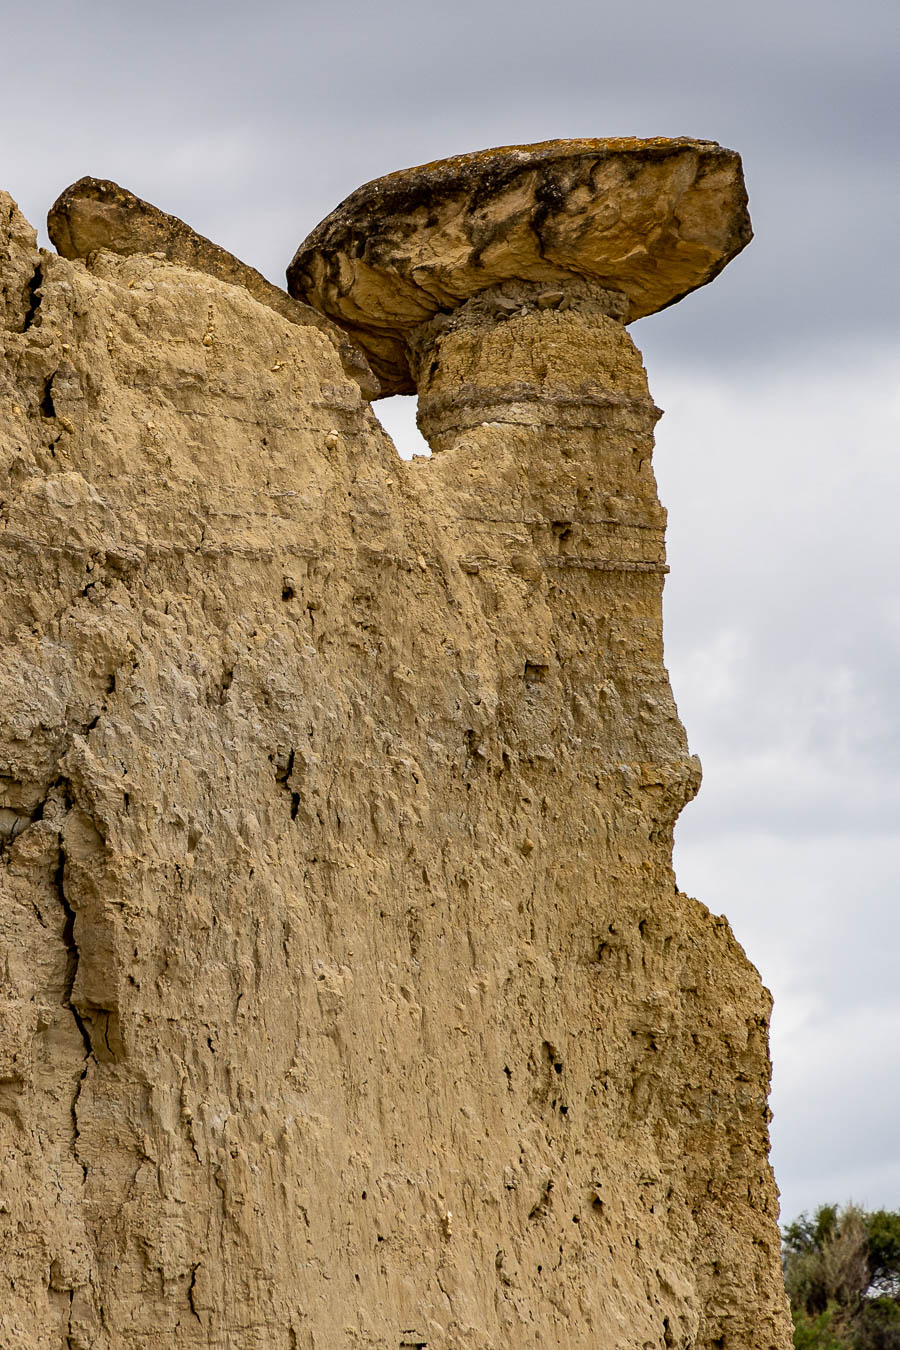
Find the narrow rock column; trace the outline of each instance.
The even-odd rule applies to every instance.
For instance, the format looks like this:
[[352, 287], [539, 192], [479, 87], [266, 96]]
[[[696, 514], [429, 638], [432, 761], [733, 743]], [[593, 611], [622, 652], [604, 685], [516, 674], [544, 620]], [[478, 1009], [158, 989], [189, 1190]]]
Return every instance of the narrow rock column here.
[[623, 324], [628, 299], [621, 293], [574, 278], [562, 286], [507, 282], [422, 325], [410, 338], [410, 362], [419, 386], [419, 424], [436, 457], [424, 473], [442, 481], [437, 499], [451, 501], [463, 568], [502, 606], [503, 587], [493, 587], [497, 574], [517, 573], [532, 602], [525, 614], [546, 606], [552, 614], [553, 650], [535, 649], [512, 615], [498, 623], [498, 640], [508, 651], [507, 667], [528, 685], [542, 684], [544, 704], [551, 689], [558, 690], [556, 714], [567, 725], [541, 726], [544, 740], [586, 741], [597, 769], [630, 779], [637, 771], [654, 787], [641, 811], [651, 823], [658, 867], [670, 875], [671, 831], [679, 811], [699, 787], [699, 762], [690, 756], [662, 661], [661, 602], [665, 567], [665, 512], [659, 503], [652, 469], [653, 429], [660, 414], [650, 396], [641, 358]]
[[[671, 1344], [774, 1346], [785, 1334], [778, 1304], [750, 1309], [747, 1288], [778, 1277], [774, 1187], [766, 1163], [764, 1023], [735, 1015], [735, 947], [724, 921], [692, 918], [693, 903], [677, 893], [672, 865], [673, 830], [680, 812], [700, 787], [700, 763], [690, 753], [663, 661], [662, 596], [665, 573], [664, 515], [652, 470], [653, 433], [658, 417], [638, 350], [623, 324], [628, 300], [620, 293], [576, 278], [556, 285], [505, 281], [412, 332], [408, 360], [419, 390], [419, 425], [435, 454], [418, 468], [432, 502], [445, 508], [444, 530], [496, 634], [503, 726], [494, 744], [486, 735], [482, 748], [489, 769], [508, 764], [553, 801], [555, 776], [564, 771], [583, 786], [566, 807], [557, 801], [545, 895], [579, 896], [574, 910], [546, 909], [540, 916], [560, 977], [580, 985], [580, 916], [599, 915], [595, 971], [612, 982], [608, 1005], [584, 988], [584, 1014], [597, 1018], [608, 1056], [595, 1081], [611, 1106], [607, 1150], [627, 1155], [643, 1128], [652, 1136], [663, 1199], [654, 1201], [636, 1243], [666, 1263], [676, 1248], [660, 1219], [686, 1233], [696, 1266], [697, 1325], [671, 1323]], [[704, 978], [720, 987], [722, 1026], [710, 1028], [695, 1010], [692, 947], [710, 949], [706, 924], [721, 924], [722, 952]], [[683, 1178], [693, 1197], [686, 1215], [669, 1198]], [[625, 1208], [640, 1215], [643, 1171]], [[743, 1327], [729, 1309], [748, 1302]]]

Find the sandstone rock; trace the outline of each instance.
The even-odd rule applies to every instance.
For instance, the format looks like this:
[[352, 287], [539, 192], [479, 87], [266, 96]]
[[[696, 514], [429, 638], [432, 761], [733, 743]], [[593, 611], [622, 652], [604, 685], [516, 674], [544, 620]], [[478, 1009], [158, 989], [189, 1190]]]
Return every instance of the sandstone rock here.
[[11, 205], [0, 217], [0, 376], [0, 1263], [0, 1343], [23, 1350], [382, 1349], [786, 1350], [792, 1340], [780, 1276], [776, 1194], [767, 1159], [768, 995], [723, 921], [677, 891], [671, 867], [672, 824], [699, 783], [662, 662], [663, 515], [650, 466], [655, 409], [616, 294], [592, 282], [507, 281], [410, 334], [432, 459], [402, 463], [326, 333], [262, 306], [245, 287], [162, 258], [88, 251], [86, 263], [43, 254]]
[[346, 372], [359, 383], [368, 398], [378, 397], [379, 387], [361, 351], [319, 313], [292, 298], [256, 271], [173, 216], [163, 212], [112, 181], [85, 177], [63, 191], [49, 211], [47, 225], [50, 238], [62, 257], [85, 260], [93, 252], [102, 248], [122, 255], [161, 253], [169, 261], [202, 271], [225, 282], [244, 287], [256, 299], [294, 323], [311, 325], [333, 337]]
[[0, 327], [19, 330], [26, 324], [29, 314], [38, 302], [33, 290], [39, 282], [36, 275], [39, 259], [35, 232], [21, 214], [10, 196], [0, 191]]
[[484, 289], [508, 280], [560, 283], [579, 277], [626, 294], [628, 322], [667, 306], [710, 280], [750, 241], [751, 232], [739, 155], [712, 142], [678, 138], [554, 141], [490, 150], [456, 157], [392, 174], [356, 189], [301, 245], [288, 269], [288, 290], [336, 320], [366, 350], [386, 394], [412, 392], [416, 386], [407, 365], [406, 342], [409, 332], [441, 310], [450, 310]]

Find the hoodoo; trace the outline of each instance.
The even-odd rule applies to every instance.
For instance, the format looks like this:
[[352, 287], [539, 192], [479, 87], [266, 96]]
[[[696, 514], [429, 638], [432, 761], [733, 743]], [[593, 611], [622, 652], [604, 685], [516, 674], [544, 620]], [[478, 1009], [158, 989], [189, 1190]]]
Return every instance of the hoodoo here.
[[553, 141], [479, 152], [396, 173], [361, 187], [316, 228], [298, 250], [288, 270], [288, 289], [351, 331], [376, 366], [383, 381], [382, 393], [410, 393], [417, 387], [405, 353], [409, 333], [428, 319], [451, 310], [492, 286], [508, 281], [537, 283], [547, 288], [579, 277], [622, 296], [621, 318], [627, 323], [659, 310], [713, 279], [750, 240], [751, 230], [739, 155], [712, 142], [677, 138]]
[[[180, 222], [103, 180], [81, 180], [50, 214], [57, 254], [41, 252], [10, 198], [0, 197], [0, 944], [0, 1342], [33, 1350], [139, 1350], [235, 1346], [245, 1350], [500, 1350], [786, 1350], [792, 1339], [780, 1271], [776, 1192], [768, 1162], [768, 995], [724, 921], [677, 890], [671, 864], [673, 823], [700, 783], [662, 664], [664, 525], [651, 465], [656, 410], [626, 324], [707, 283], [751, 237], [738, 156], [708, 141], [565, 141], [484, 152], [399, 173], [359, 189], [302, 243], [288, 273], [291, 298]], [[384, 393], [415, 390], [432, 458], [403, 463], [372, 412], [373, 369]]]

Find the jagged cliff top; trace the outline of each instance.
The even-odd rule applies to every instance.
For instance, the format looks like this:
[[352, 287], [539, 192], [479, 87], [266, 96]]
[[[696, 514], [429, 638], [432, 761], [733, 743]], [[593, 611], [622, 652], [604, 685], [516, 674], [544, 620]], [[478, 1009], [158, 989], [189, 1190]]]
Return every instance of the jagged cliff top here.
[[380, 388], [360, 350], [335, 325], [314, 308], [289, 296], [285, 291], [268, 281], [262, 274], [198, 232], [177, 217], [158, 208], [113, 181], [84, 176], [64, 190], [49, 209], [47, 224], [49, 237], [63, 258], [84, 260], [101, 248], [122, 256], [161, 254], [169, 261], [198, 270], [227, 283], [244, 287], [255, 299], [294, 323], [312, 326], [328, 334], [338, 348], [344, 369], [359, 383], [367, 397], [377, 397]]
[[752, 237], [739, 155], [711, 141], [662, 137], [549, 141], [535, 145], [504, 147], [458, 156], [391, 174], [360, 187], [315, 228], [298, 250], [287, 271], [289, 291], [343, 326], [365, 350], [386, 394], [415, 391], [407, 357], [407, 337], [413, 329], [442, 310], [453, 309], [478, 292], [507, 279], [559, 282], [577, 275], [625, 293], [628, 299], [627, 323], [656, 311], [712, 280]]

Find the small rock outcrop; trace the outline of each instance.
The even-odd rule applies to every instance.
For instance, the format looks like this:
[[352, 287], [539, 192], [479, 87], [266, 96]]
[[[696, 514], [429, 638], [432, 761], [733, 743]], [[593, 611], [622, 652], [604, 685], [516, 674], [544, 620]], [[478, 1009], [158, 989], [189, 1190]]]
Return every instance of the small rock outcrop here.
[[295, 323], [311, 325], [333, 337], [346, 372], [359, 383], [368, 398], [377, 397], [381, 390], [359, 348], [318, 311], [294, 299], [259, 273], [173, 216], [158, 209], [112, 181], [85, 177], [66, 189], [49, 210], [47, 224], [49, 237], [62, 257], [86, 261], [100, 249], [128, 257], [135, 254], [156, 255], [246, 289], [256, 300]]
[[[786, 1350], [792, 1340], [780, 1272], [776, 1193], [767, 1158], [768, 996], [724, 921], [678, 891], [670, 863], [674, 820], [700, 784], [661, 660], [664, 519], [650, 466], [656, 410], [625, 323], [707, 281], [750, 236], [738, 158], [706, 141], [550, 143], [428, 165], [359, 190], [302, 245], [289, 273], [293, 300], [182, 224], [113, 185], [82, 179], [52, 209], [55, 254], [42, 251], [9, 197], [0, 195], [0, 1271], [0, 1344], [35, 1350], [140, 1350], [235, 1346], [245, 1350], [500, 1350], [666, 1350]], [[432, 459], [403, 463], [374, 415], [369, 360], [385, 391], [414, 387]]]

